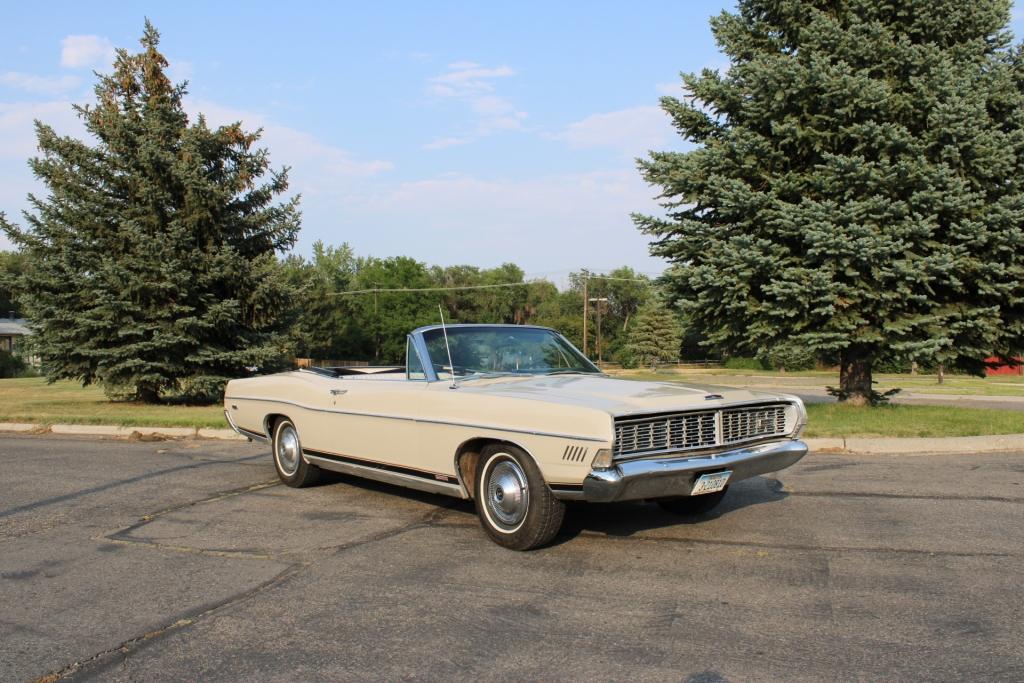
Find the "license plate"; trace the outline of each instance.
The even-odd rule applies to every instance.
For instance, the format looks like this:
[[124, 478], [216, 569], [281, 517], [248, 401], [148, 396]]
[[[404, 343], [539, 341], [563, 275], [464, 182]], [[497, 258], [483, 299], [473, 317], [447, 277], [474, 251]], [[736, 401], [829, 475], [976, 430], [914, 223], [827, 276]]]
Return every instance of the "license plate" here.
[[696, 479], [690, 495], [699, 495], [717, 492], [724, 489], [732, 473], [731, 471], [720, 472], [702, 475]]

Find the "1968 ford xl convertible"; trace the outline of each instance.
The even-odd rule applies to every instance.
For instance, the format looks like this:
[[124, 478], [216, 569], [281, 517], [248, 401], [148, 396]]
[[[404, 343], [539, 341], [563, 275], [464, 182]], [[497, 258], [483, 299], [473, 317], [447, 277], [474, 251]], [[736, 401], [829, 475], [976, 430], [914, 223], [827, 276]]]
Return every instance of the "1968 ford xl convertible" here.
[[405, 367], [307, 369], [228, 382], [224, 409], [230, 425], [243, 436], [270, 442], [276, 471], [287, 486], [300, 487], [313, 484], [324, 469], [473, 500], [484, 531], [498, 544], [520, 551], [548, 543], [560, 529], [566, 500], [605, 502], [647, 499], [681, 515], [705, 512], [717, 505], [733, 482], [788, 467], [805, 455], [807, 448], [799, 439], [807, 418], [802, 401], [792, 396], [617, 379], [605, 375], [560, 334], [548, 328], [510, 325], [442, 325], [419, 328], [408, 335]]

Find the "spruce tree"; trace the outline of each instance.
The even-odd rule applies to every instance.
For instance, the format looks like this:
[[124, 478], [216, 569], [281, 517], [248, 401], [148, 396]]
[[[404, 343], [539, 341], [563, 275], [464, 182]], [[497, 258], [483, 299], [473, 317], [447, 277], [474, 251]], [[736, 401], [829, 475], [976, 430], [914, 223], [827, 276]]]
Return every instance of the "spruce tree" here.
[[679, 320], [675, 314], [664, 306], [656, 302], [646, 304], [639, 309], [629, 330], [627, 340], [627, 349], [640, 366], [650, 365], [653, 370], [659, 362], [673, 362], [679, 359], [681, 340], [681, 329]]
[[35, 332], [33, 347], [50, 379], [67, 378], [104, 385], [109, 394], [156, 402], [166, 392], [180, 391], [213, 397], [227, 379], [273, 365], [281, 355], [281, 330], [290, 299], [275, 253], [293, 245], [299, 228], [298, 198], [278, 203], [275, 198], [287, 189], [287, 170], [271, 172], [267, 151], [256, 147], [260, 132], [245, 132], [239, 123], [211, 129], [201, 115], [191, 124], [182, 104], [187, 84], [173, 85], [165, 74], [167, 62], [158, 50], [159, 34], [147, 20], [138, 55], [119, 49], [112, 74], [98, 76], [95, 104], [75, 107], [95, 145], [57, 134], [51, 127], [36, 121], [40, 157], [30, 160], [31, 169], [49, 190], [45, 198], [29, 195], [32, 211], [25, 214], [26, 229], [0, 220], [1, 226], [26, 257], [18, 288], [20, 300]]
[[634, 216], [639, 228], [654, 238], [651, 251], [675, 264], [666, 277], [687, 317], [704, 332], [708, 346], [730, 353], [762, 356], [778, 345], [802, 347], [840, 363], [840, 396], [859, 403], [872, 399], [871, 365], [881, 357], [938, 362], [980, 374], [987, 356], [1011, 356], [1024, 338], [1024, 96], [1024, 59], [1007, 32], [1010, 0], [839, 0], [739, 0], [737, 12], [724, 12], [711, 20], [712, 32], [731, 65], [724, 73], [709, 69], [682, 76], [685, 97], [661, 99], [680, 135], [698, 146], [690, 152], [655, 152], [639, 163], [644, 178], [661, 188], [665, 217]]

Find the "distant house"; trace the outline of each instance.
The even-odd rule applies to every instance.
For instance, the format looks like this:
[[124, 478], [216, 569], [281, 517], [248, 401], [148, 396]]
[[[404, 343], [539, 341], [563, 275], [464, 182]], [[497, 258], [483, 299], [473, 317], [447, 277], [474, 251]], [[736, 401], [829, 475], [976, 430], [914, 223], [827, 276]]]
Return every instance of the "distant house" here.
[[0, 350], [11, 352], [17, 349], [22, 338], [32, 334], [31, 330], [26, 326], [26, 320], [19, 318], [0, 318]]

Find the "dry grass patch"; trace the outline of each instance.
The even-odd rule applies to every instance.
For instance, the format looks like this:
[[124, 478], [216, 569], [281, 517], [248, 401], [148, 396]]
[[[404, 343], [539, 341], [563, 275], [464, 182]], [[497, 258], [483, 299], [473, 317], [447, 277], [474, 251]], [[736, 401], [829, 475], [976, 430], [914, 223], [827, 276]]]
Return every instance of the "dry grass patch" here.
[[49, 384], [41, 378], [0, 379], [0, 422], [21, 422], [43, 424], [86, 424], [134, 427], [153, 426], [210, 428], [228, 428], [221, 405], [203, 406], [177, 405], [152, 405], [133, 402], [111, 402], [98, 387], [83, 387], [76, 382], [62, 381]]

